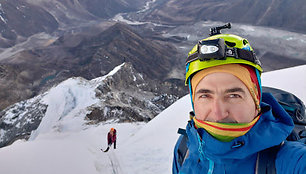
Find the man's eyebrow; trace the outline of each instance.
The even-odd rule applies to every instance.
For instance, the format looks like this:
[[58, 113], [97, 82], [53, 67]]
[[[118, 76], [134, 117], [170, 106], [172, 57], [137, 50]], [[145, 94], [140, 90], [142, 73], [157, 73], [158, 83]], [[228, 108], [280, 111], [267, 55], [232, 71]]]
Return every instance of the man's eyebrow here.
[[238, 87], [234, 87], [236, 88], [232, 88], [225, 90], [225, 93], [229, 93], [238, 92], [245, 93], [245, 92], [242, 88]]
[[213, 91], [208, 89], [200, 89], [196, 91], [197, 94], [201, 93], [199, 94], [206, 93], [213, 93]]
[[[234, 88], [227, 89], [226, 88], [225, 93], [229, 93], [240, 92], [244, 94], [246, 93], [245, 90], [241, 89], [243, 88], [238, 87], [234, 87]], [[196, 91], [196, 94], [204, 94], [202, 93], [207, 94], [211, 94], [215, 93], [211, 90], [203, 88], [204, 89], [200, 89]]]

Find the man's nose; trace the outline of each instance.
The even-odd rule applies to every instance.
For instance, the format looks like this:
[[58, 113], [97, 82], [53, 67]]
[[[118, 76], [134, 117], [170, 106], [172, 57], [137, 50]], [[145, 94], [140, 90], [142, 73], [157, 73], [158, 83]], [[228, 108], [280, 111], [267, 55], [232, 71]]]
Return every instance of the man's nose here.
[[215, 122], [219, 122], [225, 119], [229, 116], [229, 114], [227, 106], [223, 100], [219, 98], [218, 98], [214, 100], [212, 108], [212, 116]]

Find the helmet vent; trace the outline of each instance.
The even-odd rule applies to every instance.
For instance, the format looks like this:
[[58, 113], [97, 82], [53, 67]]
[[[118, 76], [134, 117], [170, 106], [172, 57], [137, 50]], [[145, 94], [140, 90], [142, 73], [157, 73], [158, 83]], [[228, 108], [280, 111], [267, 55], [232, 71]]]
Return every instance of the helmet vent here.
[[234, 47], [236, 44], [237, 43], [226, 41], [225, 40], [226, 45], [228, 45], [230, 47]]

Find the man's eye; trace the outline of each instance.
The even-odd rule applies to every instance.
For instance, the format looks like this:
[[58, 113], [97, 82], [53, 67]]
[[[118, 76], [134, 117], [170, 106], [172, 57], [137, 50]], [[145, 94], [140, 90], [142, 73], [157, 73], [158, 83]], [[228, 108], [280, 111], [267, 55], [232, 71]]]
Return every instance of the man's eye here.
[[229, 98], [240, 98], [242, 97], [238, 94], [229, 94]]
[[201, 96], [200, 94], [200, 98], [208, 98], [210, 96], [206, 94], [202, 94]]

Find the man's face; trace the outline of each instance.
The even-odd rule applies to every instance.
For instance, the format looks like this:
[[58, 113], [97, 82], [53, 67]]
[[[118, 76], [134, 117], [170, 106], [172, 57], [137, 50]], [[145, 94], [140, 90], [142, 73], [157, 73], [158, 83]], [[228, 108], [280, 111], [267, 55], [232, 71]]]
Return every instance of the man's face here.
[[255, 103], [249, 91], [243, 82], [233, 75], [228, 73], [213, 73], [204, 77], [199, 83], [195, 90], [194, 101], [194, 108], [196, 117], [198, 120], [214, 122], [233, 123], [248, 123], [252, 121], [258, 113], [255, 106]]

